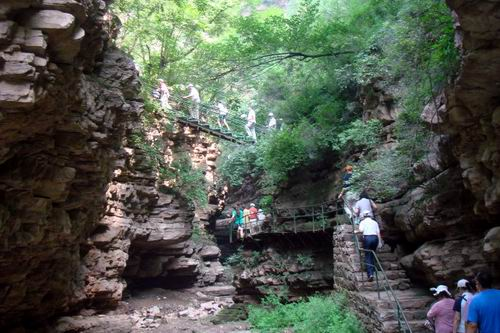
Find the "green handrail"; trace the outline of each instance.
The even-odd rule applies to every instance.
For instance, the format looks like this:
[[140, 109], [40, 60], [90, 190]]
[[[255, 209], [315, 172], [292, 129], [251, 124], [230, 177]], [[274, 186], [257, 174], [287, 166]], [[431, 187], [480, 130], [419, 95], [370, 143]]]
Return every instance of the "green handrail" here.
[[359, 246], [359, 241], [357, 236], [355, 232], [356, 227], [353, 220], [350, 216], [348, 219], [353, 229], [353, 238], [360, 261], [360, 266], [363, 262], [361, 252], [367, 253], [371, 253], [375, 260], [375, 264], [373, 265], [375, 272], [376, 281], [378, 297], [380, 300], [380, 288], [378, 274], [380, 270], [383, 280], [384, 284], [382, 286], [388, 297], [388, 300], [391, 301], [398, 323], [398, 327], [401, 332], [408, 333], [412, 333], [412, 330], [405, 315], [402, 307], [394, 291], [391, 286], [386, 274], [375, 251], [371, 250], [364, 249]]

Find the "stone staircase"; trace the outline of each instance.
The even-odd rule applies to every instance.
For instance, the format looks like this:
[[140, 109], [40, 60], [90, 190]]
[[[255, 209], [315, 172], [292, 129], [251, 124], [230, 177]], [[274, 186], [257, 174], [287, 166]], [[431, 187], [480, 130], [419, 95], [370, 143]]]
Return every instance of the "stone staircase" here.
[[[390, 248], [386, 245], [376, 252], [385, 273], [379, 272], [373, 282], [368, 282], [366, 273], [363, 269], [353, 236], [353, 228], [349, 223], [336, 226], [334, 234], [334, 271], [335, 287], [346, 290], [351, 301], [351, 305], [362, 321], [368, 332], [387, 333], [406, 332], [399, 325], [394, 297], [398, 299], [405, 316], [413, 333], [423, 333], [429, 331], [423, 326], [427, 312], [433, 299], [429, 292], [423, 289], [412, 287], [411, 283], [405, 272], [399, 264], [399, 258], [397, 254], [391, 252]], [[388, 285], [392, 287], [393, 293], [388, 290]]]

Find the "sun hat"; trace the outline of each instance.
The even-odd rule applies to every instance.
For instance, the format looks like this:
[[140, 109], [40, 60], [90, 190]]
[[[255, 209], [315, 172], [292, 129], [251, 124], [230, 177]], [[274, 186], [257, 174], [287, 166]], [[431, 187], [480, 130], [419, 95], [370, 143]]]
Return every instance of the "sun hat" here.
[[457, 287], [460, 288], [466, 288], [468, 283], [469, 283], [469, 281], [465, 279], [460, 279], [457, 283]]
[[252, 203], [251, 202], [250, 207], [255, 207], [255, 205], [256, 204]]
[[430, 291], [432, 291], [435, 293], [432, 295], [437, 296], [441, 293], [444, 292], [446, 292], [450, 297], [451, 295], [449, 291], [448, 292], [448, 287], [444, 285], [438, 285], [438, 286], [434, 288], [430, 288]]

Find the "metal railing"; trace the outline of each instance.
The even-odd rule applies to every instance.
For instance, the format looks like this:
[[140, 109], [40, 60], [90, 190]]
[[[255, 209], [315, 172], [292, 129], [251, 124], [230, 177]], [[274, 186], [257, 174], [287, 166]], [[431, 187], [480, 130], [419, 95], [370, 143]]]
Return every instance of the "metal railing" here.
[[[397, 322], [399, 331], [403, 333], [412, 333], [412, 330], [405, 315], [402, 307], [390, 283], [386, 273], [375, 251], [363, 248], [360, 246], [358, 237], [356, 233], [356, 226], [352, 218], [348, 216], [347, 219], [352, 227], [353, 233], [353, 239], [359, 259], [361, 267], [369, 265], [373, 267], [375, 275], [375, 279], [377, 288], [377, 296], [380, 301], [381, 287], [387, 296], [387, 299], [392, 305]], [[371, 254], [374, 259], [374, 264], [369, 264], [363, 260], [361, 253], [363, 252], [365, 259], [367, 254]], [[380, 281], [379, 274], [380, 274], [382, 281]]]

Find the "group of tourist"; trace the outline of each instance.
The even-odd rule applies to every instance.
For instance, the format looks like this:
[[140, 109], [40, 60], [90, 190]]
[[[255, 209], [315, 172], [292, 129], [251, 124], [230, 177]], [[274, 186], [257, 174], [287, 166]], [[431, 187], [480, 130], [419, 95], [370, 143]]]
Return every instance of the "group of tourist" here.
[[[191, 82], [187, 87], [189, 90], [189, 94], [181, 98], [189, 100], [190, 119], [199, 120], [200, 116], [199, 109], [200, 111], [201, 98], [198, 90]], [[158, 79], [159, 83], [155, 95], [160, 101], [161, 106], [164, 110], [168, 110], [172, 109], [169, 100], [171, 96], [170, 89], [163, 79]], [[245, 130], [248, 136], [255, 142], [257, 141], [256, 130], [256, 114], [252, 107], [249, 107], [247, 115], [242, 115], [242, 118], [246, 118]], [[216, 106], [218, 114], [217, 122], [219, 127], [225, 127], [230, 132], [230, 128], [227, 122], [227, 118], [229, 111], [228, 109], [222, 101], [218, 101]], [[271, 111], [268, 115], [268, 123], [266, 128], [270, 130], [275, 130], [277, 127], [277, 121], [273, 113]]]
[[455, 300], [446, 285], [439, 285], [431, 290], [438, 299], [431, 307], [427, 314], [426, 328], [427, 327], [436, 333], [496, 333], [500, 332], [500, 290], [492, 289], [492, 276], [487, 272], [479, 272], [475, 277], [473, 283], [466, 279], [462, 279], [457, 282], [457, 290]]
[[[474, 284], [463, 278], [457, 282], [457, 294], [454, 300], [447, 286], [441, 285], [431, 289], [437, 299], [428, 312], [426, 326], [435, 333], [500, 333], [500, 290], [492, 289], [492, 279], [490, 274], [486, 272], [480, 272], [475, 276]], [[377, 249], [383, 246], [379, 224], [375, 219], [376, 204], [368, 195], [366, 191], [362, 191], [357, 200], [357, 194], [350, 190], [353, 173], [353, 166], [347, 165], [344, 170], [343, 187], [337, 199], [344, 199], [344, 211], [359, 229], [354, 232], [362, 234], [363, 246], [365, 261], [365, 267], [368, 277], [368, 281], [373, 281], [373, 276], [376, 270], [374, 256]]]
[[[266, 217], [262, 209], [257, 209], [254, 203], [251, 203], [249, 207], [233, 207], [231, 213], [231, 225], [235, 227], [237, 232], [237, 239], [242, 240], [253, 235], [262, 231], [262, 227], [265, 221]], [[231, 232], [234, 229], [230, 228]]]

